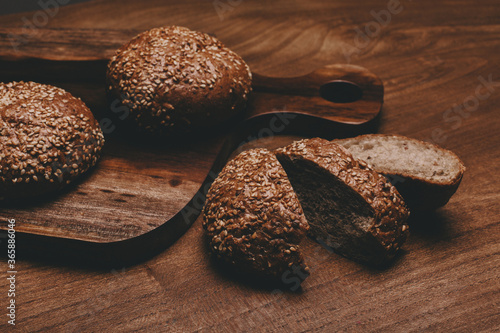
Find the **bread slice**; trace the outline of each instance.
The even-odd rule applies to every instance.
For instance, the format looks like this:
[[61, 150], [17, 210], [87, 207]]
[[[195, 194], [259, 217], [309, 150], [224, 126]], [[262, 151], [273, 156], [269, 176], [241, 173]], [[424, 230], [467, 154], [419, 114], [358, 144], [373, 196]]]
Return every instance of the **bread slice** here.
[[384, 176], [372, 170], [362, 161], [358, 162], [343, 147], [323, 139], [316, 138], [297, 141], [288, 146], [275, 151], [277, 157], [284, 168], [304, 210], [310, 229], [311, 236], [331, 247], [337, 252], [349, 258], [377, 265], [382, 264], [392, 259], [408, 236], [408, 227], [406, 223], [409, 213], [403, 200], [397, 191]]
[[441, 148], [433, 144], [397, 135], [370, 134], [341, 140], [334, 140], [334, 142], [343, 146], [356, 158], [363, 160], [375, 170], [386, 175], [399, 191], [412, 211], [435, 209], [446, 204], [458, 188], [466, 168], [462, 162], [453, 152]]
[[241, 270], [277, 280], [287, 278], [287, 274], [300, 275], [302, 279], [308, 276], [308, 269], [300, 252], [299, 244], [306, 235], [308, 227], [302, 208], [283, 169], [274, 154], [265, 149], [253, 149], [241, 153], [227, 164], [213, 183], [208, 192], [203, 212], [203, 226], [209, 238], [210, 248], [218, 257]]

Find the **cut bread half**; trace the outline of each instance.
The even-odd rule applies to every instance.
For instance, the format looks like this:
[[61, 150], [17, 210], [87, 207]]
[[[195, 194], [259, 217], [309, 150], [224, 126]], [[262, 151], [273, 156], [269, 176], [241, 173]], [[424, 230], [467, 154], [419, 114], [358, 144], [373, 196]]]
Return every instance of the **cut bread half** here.
[[393, 258], [408, 236], [408, 227], [406, 223], [409, 213], [403, 200], [397, 191], [385, 177], [369, 168], [364, 162], [355, 160], [349, 152], [341, 146], [320, 138], [297, 141], [274, 152], [285, 170], [302, 206], [310, 227], [309, 234], [318, 241], [327, 245], [337, 252], [351, 259], [375, 265], [384, 264]]
[[351, 138], [333, 141], [347, 149], [356, 159], [363, 160], [375, 170], [387, 176], [405, 200], [411, 211], [431, 210], [445, 205], [456, 191], [466, 168], [460, 159], [452, 152], [439, 147], [433, 144], [397, 135], [369, 134]]
[[309, 273], [301, 252], [300, 243], [309, 228], [300, 204], [284, 171], [273, 153], [265, 149], [253, 149], [241, 153], [227, 164], [215, 180], [208, 192], [205, 206], [203, 210], [203, 226], [209, 239], [210, 249], [219, 258], [243, 272], [279, 281], [285, 281], [289, 276], [298, 275], [302, 281]]

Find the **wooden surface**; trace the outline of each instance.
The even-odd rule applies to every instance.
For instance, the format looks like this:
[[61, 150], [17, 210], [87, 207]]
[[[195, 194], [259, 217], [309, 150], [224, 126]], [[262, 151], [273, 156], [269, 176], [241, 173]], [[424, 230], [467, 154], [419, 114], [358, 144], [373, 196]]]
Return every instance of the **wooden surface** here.
[[[306, 240], [304, 252], [312, 272], [300, 290], [292, 291], [261, 285], [224, 271], [208, 258], [199, 219], [175, 245], [149, 260], [126, 268], [100, 269], [79, 263], [32, 256], [18, 261], [16, 301], [18, 305], [17, 329], [21, 331], [207, 331], [325, 331], [499, 331], [499, 289], [500, 183], [496, 171], [500, 163], [498, 131], [499, 125], [500, 85], [479, 89], [480, 94], [491, 94], [480, 101], [476, 111], [451, 114], [449, 109], [473, 99], [482, 78], [500, 81], [500, 8], [495, 1], [468, 2], [453, 0], [443, 4], [427, 0], [401, 2], [403, 9], [363, 45], [356, 49], [356, 28], [362, 29], [375, 18], [369, 12], [387, 9], [387, 2], [365, 0], [351, 3], [327, 1], [242, 1], [220, 19], [211, 1], [96, 1], [62, 8], [46, 27], [141, 30], [160, 25], [177, 24], [215, 34], [248, 62], [254, 72], [272, 76], [298, 76], [326, 64], [350, 62], [368, 68], [381, 78], [385, 86], [385, 102], [378, 132], [400, 134], [437, 143], [456, 152], [468, 168], [460, 188], [445, 207], [433, 213], [412, 217], [411, 226], [412, 233], [403, 253], [392, 266], [384, 270], [373, 270], [328, 252], [316, 243]], [[0, 25], [6, 28], [21, 27], [25, 16], [30, 18], [34, 13], [3, 16]], [[19, 241], [16, 246], [20, 250], [30, 245]], [[1, 289], [7, 291], [7, 282], [2, 277]], [[4, 317], [0, 330], [8, 328]]]
[[[268, 136], [293, 132], [298, 134], [326, 136], [332, 138], [355, 135], [374, 127], [383, 102], [383, 87], [379, 78], [364, 68], [352, 65], [327, 65], [307, 75], [294, 78], [272, 78], [255, 74], [254, 89], [247, 109], [242, 116], [218, 129], [200, 133], [197, 137], [183, 138], [171, 138], [159, 142], [138, 137], [119, 127], [122, 120], [105, 111], [109, 108], [104, 91], [105, 83], [102, 78], [90, 83], [77, 76], [54, 80], [54, 76], [45, 74], [45, 65], [57, 67], [60, 61], [69, 62], [83, 72], [96, 71], [93, 76], [100, 77], [103, 73], [76, 53], [81, 51], [76, 32], [65, 50], [58, 50], [58, 60], [53, 63], [38, 62], [43, 72], [37, 72], [35, 68], [24, 69], [27, 55], [19, 47], [17, 60], [3, 60], [5, 70], [0, 75], [0, 80], [7, 82], [16, 76], [64, 87], [89, 105], [102, 125], [102, 119], [109, 119], [116, 128], [116, 133], [108, 133], [104, 128], [107, 142], [104, 149], [102, 161], [85, 177], [61, 193], [18, 203], [0, 202], [0, 229], [7, 230], [7, 220], [13, 215], [19, 221], [16, 232], [49, 237], [70, 239], [102, 244], [130, 240], [154, 231], [155, 233], [122, 247], [99, 247], [101, 256], [113, 253], [116, 259], [131, 256], [127, 250], [136, 254], [151, 247], [151, 237], [164, 240], [162, 232], [172, 236], [175, 230], [185, 231], [195, 220], [195, 214], [189, 214], [193, 218], [172, 221], [174, 217], [190, 208], [193, 197], [205, 195], [209, 185], [203, 183], [209, 174], [217, 174], [233, 150], [252, 137], [266, 136], [272, 142]], [[42, 47], [46, 44], [54, 44], [53, 40], [64, 40], [69, 33], [63, 30], [57, 39], [35, 41], [41, 46], [40, 57], [28, 61], [52, 57], [51, 47]], [[337, 103], [337, 99], [348, 97], [348, 88], [339, 96], [335, 95], [340, 83], [361, 91], [354, 101]], [[10, 50], [0, 46], [0, 57]], [[107, 48], [102, 48], [102, 58], [109, 53]], [[316, 129], [317, 123], [324, 128], [322, 134]], [[88, 255], [91, 249], [86, 248], [79, 251]], [[84, 32], [77, 31], [83, 43]], [[101, 46], [95, 42], [94, 50]]]

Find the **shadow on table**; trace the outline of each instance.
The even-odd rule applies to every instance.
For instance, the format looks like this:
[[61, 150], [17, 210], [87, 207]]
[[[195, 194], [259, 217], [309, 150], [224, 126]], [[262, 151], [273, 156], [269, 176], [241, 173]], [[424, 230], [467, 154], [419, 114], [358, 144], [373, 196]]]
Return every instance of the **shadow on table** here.
[[434, 243], [437, 242], [450, 240], [452, 237], [453, 231], [452, 233], [453, 217], [449, 215], [451, 212], [440, 209], [433, 211], [412, 213], [409, 219], [408, 223], [410, 227], [410, 238], [424, 239], [425, 241]]
[[209, 252], [209, 241], [205, 234], [201, 235], [203, 246], [206, 250], [204, 255], [206, 260], [210, 262], [210, 266], [213, 270], [214, 274], [218, 275], [221, 279], [230, 281], [245, 288], [250, 288], [280, 294], [286, 294], [293, 295], [302, 294], [303, 290], [301, 284], [307, 276], [302, 272], [294, 272], [290, 271], [290, 274], [287, 274], [285, 279], [271, 278], [243, 271], [219, 259], [214, 255]]

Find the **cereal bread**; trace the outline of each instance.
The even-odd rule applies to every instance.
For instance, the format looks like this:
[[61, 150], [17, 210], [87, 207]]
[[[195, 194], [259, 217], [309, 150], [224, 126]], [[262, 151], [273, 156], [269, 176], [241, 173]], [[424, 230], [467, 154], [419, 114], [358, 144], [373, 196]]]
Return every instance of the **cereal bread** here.
[[119, 49], [109, 62], [107, 70], [107, 89], [113, 107], [118, 110], [124, 108], [129, 111], [125, 115], [131, 124], [145, 132], [158, 136], [193, 133], [202, 128], [208, 128], [239, 114], [244, 109], [251, 87], [252, 76], [248, 66], [241, 57], [226, 47], [217, 39], [205, 33], [198, 32], [177, 26], [155, 28], [141, 33]]
[[439, 147], [433, 144], [397, 135], [370, 134], [341, 140], [335, 140], [334, 142], [341, 145], [349, 151], [355, 158], [363, 160], [375, 170], [386, 175], [399, 191], [412, 211], [431, 210], [445, 205], [456, 191], [460, 183], [466, 168], [460, 159], [452, 152]]
[[264, 149], [253, 149], [241, 153], [227, 164], [213, 183], [209, 190], [203, 212], [203, 226], [208, 236], [210, 249], [219, 258], [243, 271], [272, 279], [281, 280], [289, 273], [299, 270], [306, 276], [308, 271], [301, 253], [299, 244], [306, 235], [308, 228], [301, 206], [283, 169], [274, 154]]
[[22, 199], [41, 195], [58, 190], [70, 183], [95, 165], [100, 156], [104, 138], [98, 123], [89, 109], [82, 101], [60, 88], [31, 82], [12, 82], [10, 83], [0, 83], [0, 199]]
[[369, 168], [364, 162], [355, 160], [350, 153], [340, 146], [323, 139], [315, 138], [297, 141], [286, 147], [276, 150], [276, 156], [284, 168], [299, 199], [310, 227], [309, 233], [314, 238], [333, 248], [337, 252], [349, 258], [374, 265], [384, 264], [393, 258], [408, 236], [408, 226], [406, 222], [409, 212], [403, 200], [397, 191], [384, 176]]

